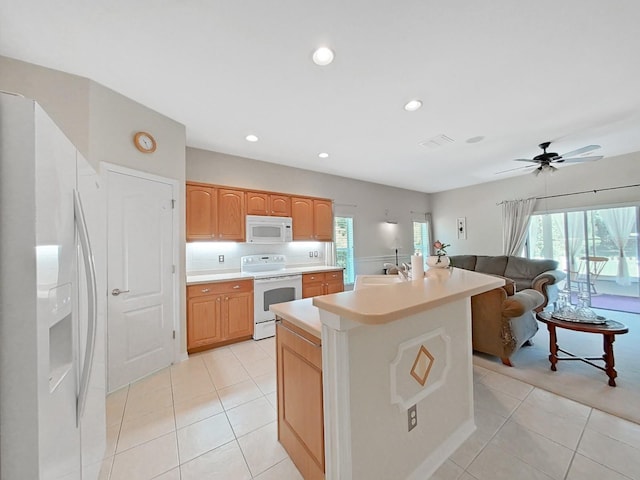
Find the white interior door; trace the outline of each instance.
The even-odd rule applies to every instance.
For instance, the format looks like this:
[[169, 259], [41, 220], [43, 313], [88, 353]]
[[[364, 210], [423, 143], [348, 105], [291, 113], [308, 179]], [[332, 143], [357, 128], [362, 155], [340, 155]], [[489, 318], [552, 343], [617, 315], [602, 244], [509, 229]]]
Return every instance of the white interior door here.
[[171, 364], [173, 357], [174, 301], [173, 276], [173, 185], [170, 183], [114, 171], [107, 171], [108, 204], [108, 390], [113, 391], [120, 387]]

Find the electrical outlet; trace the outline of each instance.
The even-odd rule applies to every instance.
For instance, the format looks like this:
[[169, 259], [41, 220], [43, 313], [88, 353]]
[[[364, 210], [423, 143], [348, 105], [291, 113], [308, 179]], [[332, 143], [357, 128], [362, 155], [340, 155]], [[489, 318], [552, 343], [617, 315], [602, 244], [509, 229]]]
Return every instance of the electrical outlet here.
[[309, 253], [309, 257], [312, 258], [313, 256], [313, 251], [310, 251]]
[[318, 251], [314, 251], [314, 252], [313, 256], [316, 257], [318, 257], [319, 256], [319, 252]]
[[218, 258], [219, 263], [224, 263], [225, 259], [224, 261], [224, 255], [219, 255]]
[[417, 407], [418, 406], [414, 405], [407, 410], [408, 418], [408, 431], [410, 431], [417, 426]]

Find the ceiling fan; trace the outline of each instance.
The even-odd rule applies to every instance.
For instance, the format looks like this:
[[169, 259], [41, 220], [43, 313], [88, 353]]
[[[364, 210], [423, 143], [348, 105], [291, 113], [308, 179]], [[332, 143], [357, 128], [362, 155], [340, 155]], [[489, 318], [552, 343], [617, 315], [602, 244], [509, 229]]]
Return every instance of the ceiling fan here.
[[589, 145], [560, 155], [554, 152], [546, 152], [552, 142], [544, 142], [538, 145], [544, 152], [531, 159], [516, 159], [513, 161], [526, 162], [531, 162], [535, 164], [501, 171], [495, 174], [499, 174], [522, 169], [532, 168], [538, 166], [532, 172], [537, 176], [542, 172], [547, 170], [553, 173], [557, 168], [552, 164], [559, 163], [576, 163], [594, 161], [600, 160], [604, 156], [592, 156], [569, 158], [571, 157], [593, 151], [602, 148], [598, 145]]

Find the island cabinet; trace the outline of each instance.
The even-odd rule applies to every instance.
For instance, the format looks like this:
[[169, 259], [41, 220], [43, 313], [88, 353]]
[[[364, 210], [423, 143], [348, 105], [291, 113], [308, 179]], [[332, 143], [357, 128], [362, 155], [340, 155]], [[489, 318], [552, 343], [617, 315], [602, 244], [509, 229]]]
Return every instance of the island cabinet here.
[[245, 241], [245, 191], [236, 189], [222, 188], [204, 184], [186, 183], [186, 241]]
[[246, 193], [247, 215], [254, 215], [277, 216], [290, 217], [291, 215], [291, 196], [280, 194], [272, 194], [265, 192], [256, 192], [248, 191]]
[[253, 280], [242, 280], [240, 281], [211, 283], [192, 285], [187, 286], [187, 349], [189, 353], [248, 339], [252, 337], [254, 324], [253, 311]]
[[278, 401], [278, 438], [305, 480], [319, 480], [325, 478], [324, 427], [322, 357], [322, 349], [320, 339], [284, 320], [279, 320], [276, 326], [276, 342]]
[[344, 292], [343, 271], [329, 271], [331, 272], [310, 273], [302, 275], [302, 297], [306, 298], [335, 293]]
[[291, 213], [293, 225], [293, 240], [320, 241], [331, 241], [333, 238], [333, 214], [332, 201], [325, 199], [317, 199], [305, 197], [291, 197]]

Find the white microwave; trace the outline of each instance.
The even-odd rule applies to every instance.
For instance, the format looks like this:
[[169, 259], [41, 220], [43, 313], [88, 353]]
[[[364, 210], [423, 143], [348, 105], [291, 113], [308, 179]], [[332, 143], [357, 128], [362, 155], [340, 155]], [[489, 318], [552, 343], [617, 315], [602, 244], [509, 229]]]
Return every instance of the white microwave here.
[[246, 215], [246, 243], [282, 243], [292, 241], [292, 217], [287, 217], [266, 216]]

